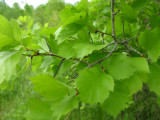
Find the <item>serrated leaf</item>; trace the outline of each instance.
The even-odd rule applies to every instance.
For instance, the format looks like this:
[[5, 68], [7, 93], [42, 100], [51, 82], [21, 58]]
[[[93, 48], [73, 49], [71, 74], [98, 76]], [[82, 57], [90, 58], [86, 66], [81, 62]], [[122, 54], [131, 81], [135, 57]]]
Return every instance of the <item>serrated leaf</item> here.
[[76, 81], [77, 85], [79, 89], [79, 93], [80, 99], [84, 102], [93, 104], [95, 103], [99, 103], [97, 102], [103, 103], [106, 98], [108, 97], [109, 93], [109, 91], [112, 91], [114, 87], [114, 83], [112, 77], [110, 75], [103, 73], [101, 69], [99, 68], [97, 68], [93, 67], [95, 68], [86, 69], [80, 72], [79, 75], [79, 76]]
[[54, 101], [55, 100], [61, 99], [62, 98], [68, 94], [70, 90], [70, 88], [59, 82], [54, 78], [53, 77], [53, 76], [45, 74], [40, 74], [38, 75], [37, 75], [33, 77], [30, 78], [33, 84], [34, 84], [34, 88], [37, 92], [48, 100]]
[[[91, 43], [90, 42], [90, 37], [87, 30], [83, 29], [83, 32], [82, 30], [78, 32], [78, 37], [77, 39], [68, 41], [67, 43], [61, 46], [63, 48], [59, 50], [59, 54], [62, 56], [65, 56], [67, 58], [74, 57], [79, 58], [83, 59], [82, 58], [92, 53], [93, 51], [102, 49], [103, 48], [108, 45], [104, 44], [101, 44], [99, 45]], [[65, 50], [67, 51], [64, 51]]]
[[129, 94], [127, 86], [126, 86], [122, 83], [121, 82], [123, 81], [118, 81], [115, 85], [114, 93], [113, 91], [105, 101], [102, 106], [102, 108], [110, 114], [114, 116], [116, 118], [117, 115], [123, 110], [128, 107], [128, 104], [130, 100], [129, 98]]
[[81, 29], [82, 29], [83, 26], [75, 23], [70, 23], [72, 24], [69, 24], [63, 27], [62, 25], [55, 33], [55, 37], [57, 41], [58, 39], [58, 44], [62, 43], [62, 42], [71, 36], [75, 34]]
[[149, 57], [152, 61], [156, 62], [158, 58], [160, 55], [160, 46], [159, 48], [160, 44], [160, 39], [159, 41], [160, 35], [160, 31], [157, 27], [157, 29], [150, 30], [146, 30], [140, 35], [139, 40], [140, 45], [142, 45], [146, 50]]
[[[2, 48], [9, 45], [13, 45], [13, 43], [17, 42], [15, 41], [20, 39], [20, 36], [18, 35], [21, 35], [17, 33], [19, 33], [18, 29], [19, 30], [17, 23], [13, 21], [10, 23], [5, 17], [0, 15], [0, 48]], [[16, 28], [13, 28], [14, 27]]]
[[128, 78], [132, 75], [134, 74], [135, 70], [132, 65], [130, 58], [125, 55], [121, 54], [117, 55], [115, 55], [110, 58], [110, 62], [106, 64], [105, 62], [108, 62], [106, 61], [103, 62], [104, 66], [108, 71], [109, 73], [115, 80], [119, 80]]
[[4, 52], [0, 52], [0, 83], [2, 83], [5, 79], [6, 81], [10, 80], [11, 76], [16, 74], [16, 66], [20, 60], [20, 59], [22, 55], [21, 53], [23, 52], [20, 51], [2, 51]]

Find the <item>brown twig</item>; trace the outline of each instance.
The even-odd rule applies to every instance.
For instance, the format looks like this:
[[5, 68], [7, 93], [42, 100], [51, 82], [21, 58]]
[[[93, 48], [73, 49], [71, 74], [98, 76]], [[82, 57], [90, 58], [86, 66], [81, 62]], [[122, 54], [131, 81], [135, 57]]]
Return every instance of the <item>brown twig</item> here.
[[[22, 54], [22, 55], [31, 57], [38, 56], [54, 56], [62, 59], [63, 57], [60, 56], [52, 53], [40, 53], [31, 55], [26, 54]], [[70, 58], [70, 60], [72, 60], [80, 62], [87, 64], [90, 64], [88, 62], [75, 58]], [[65, 57], [64, 59], [66, 59]]]
[[54, 75], [55, 78], [57, 74], [59, 69], [60, 69], [60, 67], [65, 59], [63, 57]]
[[100, 63], [110, 57], [116, 49], [118, 44], [117, 43], [116, 41], [115, 43], [115, 47], [111, 50], [107, 56], [95, 62], [88, 65], [87, 68], [93, 67], [95, 65]]

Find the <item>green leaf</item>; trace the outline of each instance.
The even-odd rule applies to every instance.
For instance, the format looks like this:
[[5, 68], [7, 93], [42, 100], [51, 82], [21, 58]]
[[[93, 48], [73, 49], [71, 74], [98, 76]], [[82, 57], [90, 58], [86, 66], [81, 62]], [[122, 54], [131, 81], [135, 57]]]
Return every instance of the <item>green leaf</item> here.
[[131, 95], [132, 95], [140, 90], [142, 90], [142, 84], [143, 86], [142, 80], [145, 79], [145, 75], [144, 77], [143, 74], [139, 73], [137, 73], [135, 74], [127, 79], [126, 78], [123, 82], [123, 84], [125, 84], [129, 90], [130, 94]]
[[134, 70], [135, 68], [137, 72], [140, 72], [149, 73], [149, 68], [148, 63], [146, 59], [141, 57], [132, 57], [131, 59], [131, 63], [132, 63]]
[[160, 62], [159, 61], [156, 63], [154, 63], [149, 66], [150, 68], [150, 72], [148, 82], [149, 88], [152, 90], [150, 91], [154, 91], [156, 94], [160, 95]]
[[27, 105], [29, 109], [28, 113], [26, 113], [25, 118], [26, 116], [27, 120], [53, 120], [52, 116], [52, 112], [50, 108], [50, 105], [48, 104], [44, 101], [34, 98], [32, 98]]
[[15, 21], [11, 21], [11, 23], [9, 23], [9, 21], [4, 17], [0, 15], [0, 48], [2, 48], [9, 45], [14, 45], [12, 44], [16, 42], [17, 39], [19, 41], [20, 40], [20, 36], [19, 32], [20, 28], [19, 30], [18, 25]]
[[114, 92], [111, 93], [104, 103], [103, 102], [102, 108], [110, 114], [114, 116], [116, 118], [119, 113], [123, 110], [128, 107], [128, 106], [127, 102], [128, 104], [130, 100], [129, 98], [129, 94], [127, 86], [124, 86], [126, 85], [121, 82], [123, 81], [118, 81], [115, 85], [115, 87]]
[[86, 56], [92, 53], [93, 51], [102, 49], [103, 48], [107, 46], [106, 44], [102, 44], [98, 45], [96, 44], [90, 43], [90, 37], [87, 30], [85, 29], [84, 29], [78, 32], [78, 38], [73, 40], [69, 40], [65, 43], [61, 44], [59, 48], [61, 48], [58, 53], [59, 55], [65, 57], [65, 58], [69, 58], [73, 57], [72, 58], [76, 57], [77, 58], [81, 58], [81, 59]]
[[109, 63], [108, 61], [104, 61], [102, 64], [104, 65], [104, 68], [106, 68], [111, 76], [116, 80], [119, 80], [128, 78], [132, 75], [134, 74], [135, 70], [132, 65], [131, 60], [130, 58], [125, 55], [121, 54], [117, 55], [115, 55], [110, 58]]
[[79, 12], [81, 13], [76, 13], [66, 21], [64, 22], [62, 26], [60, 26], [54, 34], [55, 35], [55, 39], [58, 40], [58, 44], [62, 43], [64, 41], [68, 38], [72, 36], [73, 35], [74, 35], [80, 30], [87, 24], [87, 17], [85, 12]]
[[34, 85], [35, 92], [36, 90], [37, 92], [48, 100], [51, 100], [52, 101], [60, 99], [67, 95], [71, 89], [72, 88], [70, 88], [59, 82], [54, 78], [53, 77], [53, 76], [45, 74], [41, 74], [37, 75], [33, 77], [30, 78], [32, 82]]
[[123, 5], [122, 8], [122, 13], [125, 19], [132, 22], [132, 21], [136, 21], [137, 19], [137, 11], [133, 9], [130, 5]]
[[140, 9], [144, 8], [147, 1], [148, 0], [134, 0], [131, 5], [134, 9]]
[[63, 27], [62, 25], [55, 33], [55, 37], [57, 41], [58, 39], [58, 44], [62, 43], [62, 42], [71, 36], [75, 34], [81, 29], [82, 29], [83, 26], [79, 24], [75, 23], [70, 23], [72, 24], [69, 24]]
[[152, 61], [156, 62], [158, 58], [160, 55], [160, 46], [159, 48], [160, 44], [160, 39], [159, 41], [160, 35], [160, 29], [157, 28], [157, 29], [150, 30], [146, 30], [140, 35], [139, 40], [140, 45], [141, 45], [146, 49], [148, 56]]
[[103, 103], [106, 98], [108, 97], [109, 93], [109, 91], [112, 91], [114, 87], [114, 83], [112, 77], [110, 75], [103, 73], [101, 69], [100, 68], [96, 68], [94, 67], [92, 68], [86, 69], [80, 72], [79, 75], [79, 76], [76, 81], [77, 83], [77, 85], [79, 89], [79, 95], [81, 100], [87, 103], [91, 103], [92, 104], [100, 102]]
[[16, 66], [20, 60], [21, 56], [22, 56], [22, 52], [20, 51], [2, 51], [4, 52], [0, 52], [0, 79], [1, 77], [0, 81], [0, 85], [5, 79], [6, 81], [10, 80], [11, 76], [16, 74]]
[[72, 95], [68, 95], [66, 96], [62, 99], [54, 102], [51, 106], [51, 108], [55, 117], [55, 118], [59, 119], [61, 116], [66, 114], [72, 110], [73, 109], [78, 107], [78, 103], [76, 94], [75, 93], [74, 91], [73, 93], [70, 94]]

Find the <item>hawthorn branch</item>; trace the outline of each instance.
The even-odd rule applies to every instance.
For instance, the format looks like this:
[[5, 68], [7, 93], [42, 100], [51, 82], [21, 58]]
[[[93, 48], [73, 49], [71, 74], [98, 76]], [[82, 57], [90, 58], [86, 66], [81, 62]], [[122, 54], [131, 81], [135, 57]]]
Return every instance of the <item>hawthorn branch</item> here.
[[138, 37], [139, 36], [136, 36], [122, 41], [119, 43], [125, 43]]
[[124, 44], [133, 51], [140, 55], [141, 57], [145, 57], [145, 56], [134, 48], [127, 44]]
[[44, 37], [45, 41], [49, 49], [50, 53], [53, 53], [45, 37], [44, 35]]
[[[65, 58], [64, 58], [58, 55], [51, 53], [35, 53], [37, 54], [30, 55], [26, 54], [22, 54], [22, 55], [31, 57], [38, 56], [53, 56], [63, 59], [67, 59]], [[85, 61], [75, 58], [70, 58], [70, 60], [72, 60], [84, 63], [88, 65], [89, 63]]]
[[60, 69], [60, 68], [62, 64], [65, 59], [63, 57], [54, 75], [55, 78], [57, 74], [59, 69]]
[[114, 14], [115, 16], [114, 9], [114, 0], [111, 0], [111, 14], [112, 26], [112, 36], [115, 37], [115, 27], [114, 20], [115, 22]]
[[[116, 49], [118, 45], [118, 43], [116, 39], [116, 35], [115, 35], [114, 0], [111, 0], [111, 20], [112, 20], [112, 35], [111, 36], [114, 38], [114, 44], [115, 44], [114, 48], [109, 53], [107, 56], [95, 62], [88, 65], [87, 68], [93, 67], [94, 65], [99, 64], [103, 61], [110, 57]], [[100, 32], [100, 33], [103, 33], [103, 32]], [[112, 45], [112, 42], [111, 45]], [[99, 32], [99, 31], [98, 31]]]
[[94, 65], [99, 64], [103, 61], [110, 57], [116, 49], [118, 44], [119, 43], [115, 42], [115, 46], [114, 47], [109, 53], [107, 56], [93, 63], [88, 65], [87, 68], [93, 67]]

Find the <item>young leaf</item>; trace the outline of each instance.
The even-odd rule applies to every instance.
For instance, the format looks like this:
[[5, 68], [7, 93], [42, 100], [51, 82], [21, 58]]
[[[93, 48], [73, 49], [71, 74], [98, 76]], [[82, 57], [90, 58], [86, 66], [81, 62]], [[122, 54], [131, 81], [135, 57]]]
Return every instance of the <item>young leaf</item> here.
[[51, 100], [52, 101], [60, 99], [67, 95], [71, 89], [71, 88], [68, 87], [58, 81], [54, 78], [53, 77], [53, 76], [45, 74], [40, 74], [38, 75], [37, 75], [33, 77], [30, 78], [33, 84], [34, 84], [34, 88], [37, 92], [48, 100]]
[[94, 67], [92, 68], [86, 69], [80, 72], [79, 76], [76, 81], [77, 83], [77, 85], [79, 89], [79, 93], [80, 99], [84, 102], [93, 104], [96, 103], [101, 102], [102, 104], [107, 97], [108, 97], [109, 93], [109, 91], [112, 91], [114, 87], [114, 83], [112, 77], [110, 75], [103, 73], [101, 69], [99, 68]]
[[4, 52], [0, 52], [0, 79], [1, 77], [0, 81], [0, 85], [5, 79], [6, 81], [10, 80], [11, 76], [14, 75], [15, 75], [16, 71], [16, 66], [20, 60], [22, 52], [20, 51], [2, 51]]
[[157, 27], [156, 29], [150, 30], [146, 30], [140, 35], [139, 40], [140, 45], [141, 45], [146, 49], [148, 56], [152, 61], [156, 62], [158, 58], [160, 55], [160, 46], [159, 48], [160, 44], [160, 39], [159, 41], [160, 35], [160, 31]]
[[12, 44], [16, 42], [16, 40], [18, 41], [20, 40], [20, 36], [19, 29], [20, 31], [18, 24], [14, 21], [12, 19], [11, 23], [3, 16], [0, 15], [0, 48], [2, 48], [9, 45], [14, 45]]
[[135, 70], [132, 65], [131, 60], [130, 58], [125, 55], [121, 54], [119, 55], [114, 55], [114, 56], [110, 58], [110, 62], [106, 64], [105, 62], [108, 62], [106, 61], [103, 62], [104, 66], [108, 71], [109, 73], [114, 79], [119, 80], [128, 78], [132, 75], [134, 74]]
[[72, 92], [71, 95], [68, 95], [66, 96], [60, 100], [53, 102], [52, 106], [51, 104], [51, 109], [53, 112], [54, 117], [58, 119], [63, 115], [67, 114], [69, 112], [73, 109], [78, 107], [78, 103], [76, 94], [74, 93], [76, 92]]

